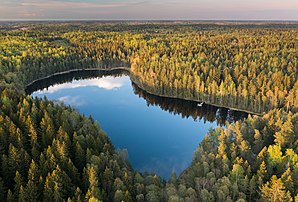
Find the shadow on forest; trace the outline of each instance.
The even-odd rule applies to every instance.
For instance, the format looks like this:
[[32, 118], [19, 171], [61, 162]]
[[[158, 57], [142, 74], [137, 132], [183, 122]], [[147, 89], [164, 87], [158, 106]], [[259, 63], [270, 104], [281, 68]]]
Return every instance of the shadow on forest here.
[[218, 107], [206, 104], [204, 103], [202, 107], [198, 107], [198, 102], [179, 99], [180, 98], [169, 98], [153, 95], [141, 89], [135, 84], [132, 82], [133, 89], [135, 94], [143, 98], [147, 101], [147, 105], [159, 106], [162, 109], [171, 113], [180, 115], [184, 118], [188, 118], [191, 117], [195, 120], [200, 120], [212, 122], [216, 121], [218, 125], [222, 126], [226, 124], [226, 121], [230, 123], [247, 118], [248, 114], [244, 112], [231, 110], [223, 107]]

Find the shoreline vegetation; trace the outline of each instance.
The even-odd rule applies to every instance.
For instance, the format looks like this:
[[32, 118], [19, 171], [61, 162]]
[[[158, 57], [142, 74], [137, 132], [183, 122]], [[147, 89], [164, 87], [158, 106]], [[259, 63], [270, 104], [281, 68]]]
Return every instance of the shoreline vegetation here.
[[[298, 201], [298, 99], [297, 48], [298, 24], [230, 25], [200, 24], [135, 22], [111, 23], [90, 22], [86, 23], [76, 22], [65, 23], [53, 22], [40, 22], [32, 23], [20, 22], [15, 25], [3, 24], [0, 30], [0, 192], [0, 201], [132, 201], [183, 201], [188, 202], [209, 201], [236, 202], [251, 201]], [[130, 66], [133, 73], [140, 86], [156, 93], [194, 98], [203, 98], [226, 105], [237, 106], [250, 110], [266, 113], [261, 116], [250, 116], [246, 119], [227, 126], [210, 130], [196, 150], [191, 164], [178, 178], [174, 172], [167, 182], [154, 173], [139, 173], [130, 166], [126, 154], [117, 152], [109, 138], [91, 117], [87, 118], [69, 106], [57, 105], [46, 99], [33, 98], [24, 92], [25, 83], [58, 72], [62, 72], [71, 69], [79, 69]]]
[[[105, 68], [121, 66], [130, 67], [133, 79], [147, 91], [156, 94], [193, 100], [204, 101], [210, 104], [214, 104], [261, 114], [268, 111], [281, 108], [294, 111], [298, 111], [298, 101], [294, 99], [298, 94], [297, 68], [296, 67], [297, 61], [295, 45], [296, 29], [280, 27], [276, 29], [269, 28], [265, 29], [253, 26], [247, 29], [240, 26], [175, 24], [174, 25], [142, 23], [132, 24], [127, 23], [113, 26], [103, 25], [100, 29], [93, 24], [76, 25], [79, 29], [71, 24], [63, 24], [59, 28], [49, 22], [48, 26], [35, 25], [36, 28], [25, 33], [25, 31], [11, 31], [12, 38], [16, 34], [24, 34], [24, 39], [33, 47], [28, 50], [20, 40], [20, 49], [17, 56], [11, 61], [3, 60], [6, 69], [18, 72], [18, 80], [26, 82], [49, 75], [56, 72], [62, 72], [70, 69]], [[66, 27], [70, 30], [64, 33], [59, 29]], [[40, 29], [41, 35], [35, 36], [36, 29]], [[9, 44], [13, 42], [6, 39], [5, 44]], [[42, 44], [43, 49], [37, 44]], [[37, 52], [38, 57], [33, 56]]]
[[141, 89], [148, 93], [149, 94], [157, 96], [166, 98], [170, 98], [182, 100], [198, 102], [205, 103], [205, 104], [217, 107], [222, 107], [231, 110], [243, 112], [253, 115], [261, 116], [262, 114], [247, 110], [235, 108], [218, 104], [210, 103], [203, 100], [197, 100], [193, 99], [183, 98], [176, 96], [170, 96], [163, 94], [155, 93], [146, 89], [140, 82], [131, 75], [131, 69], [128, 67], [112, 67], [110, 68], [91, 68], [73, 69], [61, 72], [59, 72], [43, 77], [39, 79], [36, 79], [25, 85], [25, 89], [26, 88], [36, 82], [41, 81], [45, 79], [48, 79], [55, 76], [60, 75], [66, 74], [74, 72], [87, 71], [107, 71], [124, 70], [130, 73], [130, 77], [131, 81]]
[[130, 68], [126, 67], [113, 67], [111, 68], [92, 68], [72, 69], [65, 71], [54, 73], [44, 77], [37, 79], [34, 80], [30, 82], [24, 86], [26, 88], [31, 85], [38, 81], [39, 81], [53, 77], [59, 75], [66, 74], [74, 72], [87, 71], [109, 71], [120, 70], [124, 70], [130, 72]]
[[[191, 117], [195, 120], [206, 120], [212, 122], [216, 122], [218, 126], [223, 126], [227, 124], [226, 120], [230, 123], [242, 120], [248, 117], [248, 113], [246, 113], [239, 111], [230, 110], [227, 108], [222, 108], [211, 105], [205, 104], [201, 107], [198, 107], [198, 102], [172, 98], [163, 97], [154, 95], [147, 92], [140, 88], [133, 82], [129, 79], [133, 92], [137, 97], [142, 98], [147, 101], [147, 105], [158, 106], [165, 111], [175, 114], [179, 114], [182, 118], [187, 117]], [[125, 70], [103, 71], [94, 70], [96, 71], [84, 71], [72, 72], [52, 77], [42, 80], [36, 82], [29, 86], [25, 88], [25, 92], [28, 96], [35, 92], [41, 90], [46, 89], [51, 86], [59, 85], [65, 83], [69, 83], [75, 81], [93, 79], [99, 79], [103, 78], [107, 76], [118, 77], [127, 76], [129, 78], [130, 72]]]

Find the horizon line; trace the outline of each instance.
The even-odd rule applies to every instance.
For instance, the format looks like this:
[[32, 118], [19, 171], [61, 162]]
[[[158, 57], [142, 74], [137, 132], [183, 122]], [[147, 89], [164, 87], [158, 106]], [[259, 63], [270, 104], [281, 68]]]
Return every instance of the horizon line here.
[[67, 19], [0, 19], [0, 22], [37, 22], [46, 21], [50, 22], [61, 21], [67, 22], [68, 21], [96, 21], [101, 22], [99, 21], [106, 22], [197, 22], [195, 21], [200, 22], [198, 21], [205, 22], [298, 22], [298, 19], [71, 19], [65, 18]]

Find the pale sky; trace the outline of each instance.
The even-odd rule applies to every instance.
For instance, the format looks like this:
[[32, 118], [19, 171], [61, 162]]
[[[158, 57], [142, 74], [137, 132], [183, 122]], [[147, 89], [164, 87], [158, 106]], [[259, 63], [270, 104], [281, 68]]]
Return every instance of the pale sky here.
[[298, 0], [109, 0], [29, 0], [0, 0], [0, 20], [13, 19], [86, 19], [109, 20], [198, 20], [298, 20]]

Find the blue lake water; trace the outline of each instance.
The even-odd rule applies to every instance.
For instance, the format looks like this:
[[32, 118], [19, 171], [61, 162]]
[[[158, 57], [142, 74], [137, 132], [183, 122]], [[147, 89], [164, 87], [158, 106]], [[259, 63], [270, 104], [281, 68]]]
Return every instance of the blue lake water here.
[[[127, 149], [130, 161], [134, 169], [140, 171], [155, 172], [159, 175], [167, 179], [174, 170], [178, 175], [190, 164], [193, 157], [194, 152], [210, 128], [214, 128], [219, 124], [229, 119], [234, 120], [235, 118], [229, 110], [223, 110], [219, 108], [209, 107], [212, 110], [205, 109], [198, 109], [196, 103], [179, 101], [155, 97], [147, 94], [133, 85], [128, 75], [108, 76], [110, 75], [103, 75], [93, 78], [78, 79], [70, 78], [68, 82], [50, 85], [45, 88], [29, 93], [33, 96], [41, 97], [46, 96], [48, 99], [61, 102], [74, 107], [87, 116], [91, 115], [94, 119], [98, 121], [101, 127], [111, 139], [115, 147], [119, 149]], [[221, 118], [224, 113], [225, 117]], [[203, 110], [207, 112], [199, 112]]]

